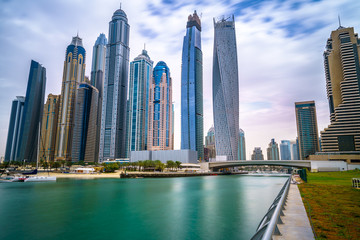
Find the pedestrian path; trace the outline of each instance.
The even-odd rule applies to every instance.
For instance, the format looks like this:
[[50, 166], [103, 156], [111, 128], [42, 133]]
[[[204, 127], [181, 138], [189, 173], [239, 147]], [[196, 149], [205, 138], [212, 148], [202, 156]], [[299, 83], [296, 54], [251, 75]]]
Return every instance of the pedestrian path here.
[[285, 216], [282, 216], [281, 218], [284, 224], [279, 224], [278, 226], [281, 236], [273, 236], [273, 240], [303, 240], [314, 239], [314, 236], [303, 202], [297, 185], [291, 184], [290, 183], [290, 187], [284, 213]]

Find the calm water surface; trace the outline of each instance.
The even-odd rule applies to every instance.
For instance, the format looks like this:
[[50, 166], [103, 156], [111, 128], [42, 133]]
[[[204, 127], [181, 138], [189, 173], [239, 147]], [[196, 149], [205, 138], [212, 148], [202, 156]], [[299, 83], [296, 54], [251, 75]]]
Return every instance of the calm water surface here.
[[281, 188], [286, 181], [285, 177], [235, 176], [218, 176], [156, 179], [103, 179], [89, 180], [59, 179], [54, 183], [0, 183], [0, 239], [52, 240], [63, 239], [168, 239], [248, 239], [253, 235], [258, 224]]

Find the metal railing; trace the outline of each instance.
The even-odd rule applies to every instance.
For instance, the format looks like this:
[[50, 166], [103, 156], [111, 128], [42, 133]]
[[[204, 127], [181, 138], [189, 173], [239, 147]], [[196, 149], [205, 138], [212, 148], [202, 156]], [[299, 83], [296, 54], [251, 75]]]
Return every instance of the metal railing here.
[[284, 216], [283, 212], [285, 203], [288, 193], [289, 190], [291, 177], [289, 177], [289, 178], [284, 185], [275, 199], [267, 212], [261, 221], [254, 235], [251, 239], [252, 240], [271, 240], [273, 235], [281, 235], [279, 230], [277, 226], [277, 224], [281, 224], [283, 223], [280, 217], [280, 216]]
[[352, 178], [352, 187], [356, 188], [360, 188], [360, 178]]

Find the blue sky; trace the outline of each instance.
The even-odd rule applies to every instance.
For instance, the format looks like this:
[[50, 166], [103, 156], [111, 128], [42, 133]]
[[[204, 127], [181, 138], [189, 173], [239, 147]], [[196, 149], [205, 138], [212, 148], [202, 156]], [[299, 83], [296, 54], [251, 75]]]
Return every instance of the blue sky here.
[[[205, 0], [201, 1], [185, 0], [181, 1], [139, 0], [124, 0], [121, 7], [127, 14], [130, 26], [130, 61], [140, 54], [145, 42], [150, 58], [156, 63], [161, 60], [165, 61], [169, 66], [173, 80], [173, 99], [175, 103], [175, 148], [180, 148], [180, 84], [182, 43], [188, 15], [196, 9], [202, 20], [202, 41], [204, 81], [204, 128], [206, 133], [213, 123], [212, 106], [212, 86], [213, 18], [235, 14], [240, 86], [240, 126], [245, 132], [248, 159], [254, 147], [260, 147], [265, 151], [272, 137], [279, 143], [283, 139], [292, 140], [296, 138], [296, 130], [294, 101], [316, 100], [319, 131], [329, 124], [329, 117], [322, 57], [326, 41], [332, 31], [338, 27], [338, 15], [341, 16], [342, 26], [355, 28], [355, 32], [360, 32], [360, 0], [338, 0], [310, 1], [306, 0], [260, 1]], [[56, 0], [52, 1], [40, 0], [27, 1], [15, 0], [0, 0], [0, 103], [0, 156], [4, 156], [12, 100], [17, 96], [25, 94], [31, 58], [38, 61], [47, 69], [46, 95], [50, 93], [57, 94], [61, 92], [62, 73], [66, 47], [78, 30], [87, 52], [86, 61], [86, 75], [90, 75], [92, 48], [99, 33], [108, 34], [108, 24], [114, 11], [119, 8], [119, 1], [71, 0]]]

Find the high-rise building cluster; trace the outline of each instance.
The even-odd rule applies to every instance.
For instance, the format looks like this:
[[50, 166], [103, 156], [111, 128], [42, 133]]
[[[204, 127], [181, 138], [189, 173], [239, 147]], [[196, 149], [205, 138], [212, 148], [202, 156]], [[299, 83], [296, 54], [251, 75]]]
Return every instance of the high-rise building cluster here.
[[[44, 106], [45, 80], [45, 68], [32, 60], [26, 97], [19, 96], [13, 101], [5, 159], [7, 161], [36, 161], [37, 159], [45, 161], [98, 162], [129, 157], [132, 151], [174, 150], [174, 106], [172, 96], [172, 79], [168, 65], [162, 60], [155, 65], [145, 48], [131, 63], [129, 58], [130, 27], [126, 13], [120, 8], [114, 12], [109, 24], [108, 40], [102, 32], [94, 43], [93, 50], [91, 72], [90, 78], [85, 76], [86, 58], [86, 51], [83, 45], [83, 39], [78, 36], [73, 37], [65, 52], [61, 92], [60, 95], [49, 94]], [[203, 161], [205, 157], [215, 159], [215, 144], [219, 155], [229, 160], [241, 158], [245, 159], [245, 145], [244, 132], [239, 130], [238, 76], [234, 19], [214, 21], [215, 32], [214, 51], [214, 77], [215, 129], [213, 127], [204, 147], [203, 106], [203, 69], [201, 43], [201, 21], [196, 11], [188, 16], [183, 44], [181, 70], [181, 149], [196, 151], [198, 160]], [[213, 133], [217, 128], [218, 134]]]
[[[5, 156], [5, 161], [21, 161], [34, 162], [38, 160], [48, 161], [97, 162], [116, 159], [129, 158], [133, 151], [174, 150], [174, 105], [172, 96], [173, 84], [169, 66], [162, 60], [155, 65], [145, 48], [134, 60], [130, 62], [130, 27], [126, 13], [121, 8], [114, 12], [109, 24], [108, 40], [102, 32], [94, 43], [90, 78], [85, 76], [86, 52], [82, 40], [77, 34], [66, 49], [63, 70], [61, 95], [49, 94], [44, 106], [46, 78], [46, 69], [35, 61], [31, 61], [26, 96], [17, 96], [12, 104]], [[214, 37], [212, 79], [212, 92], [214, 126], [210, 128], [204, 141], [203, 79], [203, 55], [201, 45], [201, 21], [196, 11], [188, 16], [183, 43], [181, 65], [181, 149], [196, 151], [198, 161], [217, 161], [246, 160], [245, 133], [239, 126], [239, 85], [237, 51], [234, 16], [214, 20]], [[360, 40], [354, 29], [340, 26], [331, 35], [327, 41], [324, 59], [327, 93], [330, 111], [330, 125], [322, 131], [320, 139], [317, 124], [315, 101], [296, 102], [295, 107], [297, 130], [297, 140], [281, 140], [280, 148], [273, 138], [267, 149], [267, 160], [288, 160], [309, 159], [313, 155], [330, 154], [334, 152], [341, 153], [360, 154]], [[254, 160], [264, 160], [261, 148], [256, 147], [250, 158]]]

